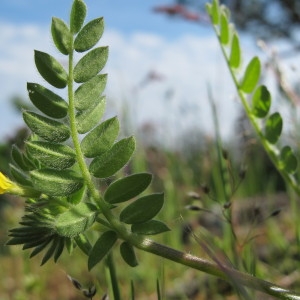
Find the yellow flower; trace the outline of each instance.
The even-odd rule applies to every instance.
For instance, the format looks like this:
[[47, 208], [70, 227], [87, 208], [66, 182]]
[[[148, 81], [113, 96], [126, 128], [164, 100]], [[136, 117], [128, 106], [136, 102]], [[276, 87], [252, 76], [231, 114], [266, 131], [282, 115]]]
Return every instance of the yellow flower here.
[[38, 191], [33, 188], [29, 187], [21, 186], [7, 178], [4, 174], [0, 172], [0, 194], [8, 193], [10, 194], [17, 195], [25, 197], [39, 197], [41, 194], [42, 193]]
[[3, 194], [11, 191], [15, 186], [15, 184], [8, 179], [4, 174], [0, 172], [0, 194]]

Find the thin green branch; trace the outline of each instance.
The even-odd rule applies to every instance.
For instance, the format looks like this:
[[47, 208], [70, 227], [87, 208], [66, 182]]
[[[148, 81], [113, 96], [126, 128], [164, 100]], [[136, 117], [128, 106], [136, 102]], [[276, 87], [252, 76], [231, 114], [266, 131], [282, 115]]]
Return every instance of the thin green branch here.
[[218, 263], [218, 264], [207, 261], [191, 254], [185, 253], [154, 242], [148, 239], [143, 239], [139, 244], [135, 244], [136, 247], [145, 251], [192, 268], [206, 273], [212, 275], [216, 276], [229, 282], [234, 281], [236, 285], [237, 283], [249, 288], [266, 293], [279, 299], [292, 300], [300, 300], [300, 294], [281, 287], [269, 282], [257, 278], [249, 274], [238, 271], [223, 264]]
[[212, 26], [218, 39], [221, 50], [224, 57], [234, 84], [236, 87], [238, 95], [243, 105], [245, 111], [253, 127], [255, 132], [259, 138], [260, 141], [267, 153], [270, 159], [280, 173], [283, 178], [295, 191], [300, 196], [300, 187], [296, 179], [293, 175], [286, 172], [280, 167], [279, 162], [278, 155], [279, 151], [274, 145], [270, 144], [264, 136], [262, 132], [259, 124], [256, 117], [252, 114], [246, 98], [243, 92], [240, 90], [238, 80], [233, 69], [230, 65], [229, 59], [227, 55], [224, 47], [221, 42], [219, 32], [218, 34], [217, 26]]
[[111, 287], [112, 293], [114, 296], [114, 300], [120, 300], [121, 298], [120, 293], [117, 276], [112, 252], [111, 252], [107, 255], [106, 262], [106, 266], [108, 270], [110, 280], [109, 280]]

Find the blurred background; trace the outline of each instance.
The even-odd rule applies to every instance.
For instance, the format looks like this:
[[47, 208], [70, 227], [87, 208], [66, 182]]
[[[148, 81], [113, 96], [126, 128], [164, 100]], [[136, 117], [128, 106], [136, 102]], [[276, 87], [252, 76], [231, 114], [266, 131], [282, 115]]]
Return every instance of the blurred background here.
[[[298, 201], [291, 210], [288, 190], [257, 141], [246, 119], [205, 10], [205, 1], [199, 0], [126, 0], [87, 0], [88, 20], [104, 15], [106, 28], [99, 45], [109, 45], [110, 53], [108, 62], [103, 72], [108, 73], [106, 118], [116, 115], [120, 118], [123, 136], [134, 134], [138, 141], [138, 150], [125, 172], [151, 171], [154, 175], [152, 191], [165, 191], [166, 203], [161, 217], [173, 230], [160, 240], [174, 247], [201, 254], [199, 245], [192, 242], [185, 229], [202, 230], [211, 235], [212, 243], [219, 246], [232, 259], [239, 253], [245, 271], [253, 271], [254, 264], [256, 274], [292, 288], [299, 286], [300, 277], [297, 271], [299, 265], [300, 225], [296, 229]], [[32, 108], [27, 96], [26, 82], [37, 82], [47, 86], [34, 67], [33, 49], [51, 53], [65, 66], [66, 61], [53, 46], [50, 33], [50, 23], [52, 15], [67, 21], [72, 0], [0, 0], [0, 171], [7, 174], [11, 145], [16, 143], [21, 149], [28, 133], [22, 122], [21, 109]], [[259, 56], [263, 64], [262, 82], [267, 84], [272, 93], [272, 111], [279, 110], [284, 118], [284, 135], [280, 143], [291, 143], [299, 157], [300, 51], [300, 0], [227, 0], [222, 2], [229, 7], [240, 36], [244, 65], [255, 55]], [[1, 195], [0, 205], [0, 264], [4, 275], [0, 280], [0, 299], [83, 299], [67, 279], [68, 274], [83, 280], [83, 284], [96, 283], [101, 295], [107, 291], [107, 285], [101, 272], [91, 274], [87, 272], [85, 259], [77, 251], [71, 258], [66, 254], [56, 266], [51, 262], [39, 269], [40, 257], [28, 260], [29, 253], [17, 247], [6, 247], [7, 231], [17, 224], [24, 211], [24, 200]], [[228, 299], [236, 299], [231, 288], [207, 276], [169, 264], [140, 253], [141, 266], [132, 271], [126, 268], [118, 273], [124, 294], [129, 295], [129, 276], [137, 283], [138, 299], [156, 299], [155, 290], [156, 279], [164, 277], [167, 299]], [[226, 220], [221, 222], [225, 209], [221, 200], [224, 196], [223, 170], [228, 178], [230, 205], [234, 203], [233, 230], [237, 235], [234, 252], [226, 242]], [[220, 167], [220, 149], [225, 161], [225, 170]], [[67, 91], [55, 91], [65, 97]], [[262, 233], [262, 238], [253, 238]]]

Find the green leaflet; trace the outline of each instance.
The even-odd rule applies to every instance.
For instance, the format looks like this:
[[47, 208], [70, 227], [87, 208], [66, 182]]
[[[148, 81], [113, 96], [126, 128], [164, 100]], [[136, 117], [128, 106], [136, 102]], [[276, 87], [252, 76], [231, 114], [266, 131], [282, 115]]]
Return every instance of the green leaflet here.
[[26, 142], [26, 147], [31, 155], [38, 159], [41, 164], [47, 167], [59, 170], [65, 169], [70, 167], [75, 164], [76, 158], [75, 151], [71, 148], [69, 146], [40, 141], [35, 141], [31, 142]]
[[63, 170], [59, 171], [50, 169], [43, 169], [39, 170], [35, 170], [30, 172], [31, 179], [34, 187], [39, 191], [47, 195], [52, 196], [66, 196], [71, 194], [79, 190], [83, 185], [83, 181], [74, 171], [68, 170]]
[[280, 136], [282, 131], [283, 123], [281, 116], [278, 112], [275, 112], [267, 119], [265, 129], [265, 136], [268, 141], [272, 144], [275, 144], [278, 140]]
[[220, 40], [222, 44], [227, 45], [229, 43], [230, 37], [230, 33], [228, 19], [224, 11], [223, 13], [222, 11], [221, 15], [220, 32]]
[[111, 204], [119, 203], [124, 202], [133, 198], [137, 196], [145, 190], [150, 184], [152, 179], [152, 175], [148, 173], [137, 173], [120, 179], [114, 182], [109, 186], [105, 192], [104, 197], [105, 201]]
[[69, 29], [67, 25], [61, 19], [53, 17], [52, 19], [51, 30], [53, 40], [58, 50], [63, 54], [68, 55], [71, 51], [72, 48], [71, 43], [71, 34]]
[[40, 51], [35, 50], [34, 55], [35, 63], [38, 70], [40, 74], [46, 81], [52, 85], [57, 88], [65, 88], [67, 84], [68, 76], [66, 72], [62, 66], [55, 58], [48, 54]]
[[41, 111], [45, 114], [50, 117], [60, 119], [58, 118], [63, 118], [67, 115], [68, 109], [68, 104], [61, 97], [54, 93], [50, 90], [36, 83], [27, 83], [27, 88], [29, 97], [33, 104]]
[[11, 155], [14, 162], [20, 169], [24, 171], [28, 171], [28, 170], [32, 169], [32, 165], [31, 164], [29, 165], [28, 166], [27, 161], [28, 160], [24, 161], [24, 154], [22, 154], [19, 148], [15, 145], [13, 145], [12, 148]]
[[10, 165], [10, 172], [15, 181], [21, 185], [26, 186], [32, 186], [31, 182], [27, 174], [17, 167], [11, 164]]
[[129, 160], [133, 153], [135, 149], [135, 140], [132, 136], [128, 138], [125, 138], [114, 144], [111, 149], [99, 156], [94, 159], [91, 163], [89, 168], [91, 173], [98, 178], [105, 178], [113, 175], [125, 165]]
[[138, 265], [137, 259], [135, 254], [134, 249], [129, 243], [125, 242], [123, 242], [120, 246], [120, 251], [121, 255], [124, 260], [129, 266], [134, 267]]
[[72, 207], [65, 212], [59, 215], [55, 220], [55, 224], [54, 228], [57, 234], [61, 236], [68, 237], [73, 237], [77, 236], [85, 231], [92, 226], [95, 220], [97, 209], [93, 204], [81, 202], [77, 205]]
[[256, 86], [260, 78], [261, 68], [261, 66], [260, 61], [258, 57], [253, 57], [251, 61], [249, 63], [246, 69], [244, 76], [240, 85], [240, 88], [243, 92], [248, 93], [252, 93]]
[[105, 255], [107, 255], [117, 240], [117, 234], [113, 231], [105, 231], [96, 242], [91, 251], [89, 255], [88, 262], [88, 269], [90, 270], [98, 263], [103, 259]]
[[82, 52], [86, 51], [90, 49], [96, 45], [100, 39], [103, 33], [104, 27], [104, 22], [102, 17], [93, 20], [86, 24], [81, 30], [78, 34], [74, 42], [74, 49], [78, 52]]
[[291, 174], [296, 172], [298, 163], [297, 160], [296, 156], [294, 155], [293, 151], [290, 146], [284, 146], [281, 151], [280, 156], [280, 160], [281, 166], [287, 173]]
[[50, 142], [54, 142], [56, 143], [61, 142], [67, 140], [70, 136], [70, 132], [68, 127], [62, 123], [42, 116], [32, 112], [26, 111], [24, 112], [23, 113], [23, 119], [30, 129], [40, 137]]
[[213, 0], [212, 3], [210, 11], [212, 19], [213, 24], [216, 25], [219, 23], [219, 14], [220, 16], [219, 8], [219, 4], [218, 0]]
[[78, 204], [85, 199], [86, 194], [87, 190], [86, 186], [83, 186], [81, 189], [72, 194], [67, 197], [68, 204], [69, 203], [74, 205]]
[[115, 141], [118, 135], [119, 131], [119, 122], [116, 116], [112, 118], [107, 120], [103, 122], [95, 128], [89, 133], [84, 138], [81, 143], [81, 147], [84, 155], [87, 157], [92, 158], [102, 154], [111, 148]]
[[84, 110], [88, 108], [95, 103], [95, 102], [103, 92], [106, 85], [107, 79], [107, 74], [99, 74], [80, 86], [79, 87], [75, 92], [74, 96], [75, 106], [77, 110]]
[[77, 245], [86, 255], [90, 255], [89, 254], [92, 248], [92, 246], [89, 241], [85, 234], [83, 233], [81, 233], [74, 238]]
[[268, 114], [271, 104], [271, 96], [267, 88], [263, 85], [261, 86], [260, 86], [256, 89], [252, 98], [252, 113], [258, 118], [264, 118]]
[[73, 73], [74, 71], [74, 78], [75, 82], [80, 83], [85, 82], [89, 80], [95, 76], [102, 70], [106, 63], [108, 56], [108, 47], [99, 47], [94, 49], [89, 52], [83, 57], [81, 58], [75, 67]]
[[89, 131], [97, 125], [101, 119], [103, 115], [105, 110], [106, 104], [105, 96], [100, 96], [94, 104], [94, 105], [85, 110], [77, 112], [76, 119], [77, 129], [78, 133], [83, 134]]
[[154, 235], [162, 233], [170, 230], [167, 226], [167, 225], [160, 221], [156, 220], [150, 220], [150, 221], [143, 223], [133, 224], [131, 227], [131, 231], [134, 233], [144, 235]]
[[80, 30], [83, 25], [86, 15], [86, 4], [81, 0], [74, 0], [71, 11], [70, 18], [70, 27], [71, 33], [75, 34], [80, 31]]
[[129, 205], [121, 212], [120, 217], [120, 221], [129, 224], [145, 223], [155, 217], [161, 209], [163, 205], [164, 201], [164, 197], [163, 193], [157, 193], [153, 194], [139, 198]]
[[237, 34], [235, 32], [232, 39], [230, 55], [229, 60], [230, 67], [234, 68], [235, 69], [239, 67], [241, 63], [241, 51], [240, 47], [239, 38]]

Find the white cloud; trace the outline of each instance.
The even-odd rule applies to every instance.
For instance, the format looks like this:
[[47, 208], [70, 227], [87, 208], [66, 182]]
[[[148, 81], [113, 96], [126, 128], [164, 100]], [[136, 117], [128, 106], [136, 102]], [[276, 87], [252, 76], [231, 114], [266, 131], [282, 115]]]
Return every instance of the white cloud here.
[[[233, 101], [234, 90], [215, 37], [210, 35], [197, 36], [189, 35], [182, 36], [175, 40], [169, 41], [156, 34], [138, 32], [127, 37], [117, 31], [107, 30], [100, 44], [110, 46], [110, 57], [105, 70], [110, 75], [106, 93], [109, 98], [113, 99], [114, 105], [120, 109], [122, 100], [132, 104], [131, 108], [139, 124], [155, 122], [165, 136], [176, 136], [176, 132], [191, 126], [202, 127], [212, 133], [212, 116], [207, 98], [207, 84], [211, 84], [219, 112], [223, 131], [227, 136], [231, 129], [233, 119], [235, 118], [238, 104]], [[20, 124], [20, 119], [13, 114], [7, 102], [11, 96], [17, 94], [27, 98], [26, 93], [26, 81], [32, 81], [43, 82], [35, 69], [33, 58], [33, 48], [53, 53], [58, 57], [50, 40], [49, 28], [41, 28], [34, 25], [19, 26], [0, 22], [0, 66], [1, 88], [0, 135], [8, 134], [16, 124]], [[163, 76], [163, 80], [159, 81], [145, 82], [146, 77], [152, 70]]]
[[[221, 116], [222, 128], [222, 133], [228, 136], [232, 128], [233, 120], [238, 112], [235, 108], [240, 106], [233, 99], [234, 90], [229, 75], [222, 57], [215, 37], [210, 35], [199, 36], [186, 35], [172, 41], [168, 41], [156, 35], [144, 33], [138, 33], [129, 37], [124, 37], [120, 33], [108, 31], [104, 38], [105, 42], [110, 45], [110, 56], [108, 64], [109, 76], [108, 94], [115, 99], [125, 99], [129, 101], [138, 103], [140, 109], [135, 116], [140, 124], [146, 120], [157, 123], [167, 131], [173, 131], [177, 132], [188, 127], [201, 127], [205, 131], [213, 133], [212, 116], [207, 97], [207, 85], [211, 85], [214, 92], [214, 96]], [[151, 70], [163, 75], [165, 80], [155, 82], [155, 81], [137, 88]], [[172, 92], [172, 98], [165, 97]], [[170, 133], [164, 133], [167, 137]]]
[[10, 23], [0, 23], [0, 29], [1, 33], [0, 38], [0, 82], [1, 90], [0, 103], [1, 107], [0, 114], [0, 137], [6, 136], [13, 133], [14, 128], [21, 126], [22, 122], [21, 118], [14, 110], [9, 102], [12, 96], [20, 95], [25, 98], [26, 96], [26, 81], [33, 80], [37, 80], [38, 76], [34, 66], [33, 55], [33, 49], [42, 48], [46, 49], [46, 47], [50, 44], [49, 39], [45, 33], [45, 29], [30, 24], [22, 26], [18, 26]]

